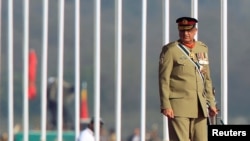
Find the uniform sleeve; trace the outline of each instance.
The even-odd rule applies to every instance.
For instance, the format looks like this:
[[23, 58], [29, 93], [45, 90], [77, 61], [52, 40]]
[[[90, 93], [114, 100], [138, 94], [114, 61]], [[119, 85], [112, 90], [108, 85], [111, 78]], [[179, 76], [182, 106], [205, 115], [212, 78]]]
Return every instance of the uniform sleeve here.
[[173, 58], [171, 52], [171, 50], [167, 47], [165, 45], [165, 48], [164, 46], [160, 55], [159, 68], [159, 77], [158, 75], [159, 83], [159, 89], [161, 109], [172, 108], [169, 100], [170, 88], [170, 77], [173, 67]]
[[213, 89], [211, 77], [210, 72], [210, 68], [209, 64], [207, 65], [206, 66], [206, 71], [207, 69], [205, 76], [205, 92], [207, 100], [209, 106], [214, 107], [215, 107], [215, 97], [213, 93]]

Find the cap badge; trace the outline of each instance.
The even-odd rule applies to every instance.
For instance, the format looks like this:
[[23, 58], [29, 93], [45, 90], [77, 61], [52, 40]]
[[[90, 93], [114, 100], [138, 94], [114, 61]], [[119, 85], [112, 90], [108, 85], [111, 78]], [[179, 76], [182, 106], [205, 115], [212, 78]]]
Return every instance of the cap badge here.
[[188, 20], [187, 19], [183, 19], [182, 24], [185, 24], [183, 25], [188, 24]]

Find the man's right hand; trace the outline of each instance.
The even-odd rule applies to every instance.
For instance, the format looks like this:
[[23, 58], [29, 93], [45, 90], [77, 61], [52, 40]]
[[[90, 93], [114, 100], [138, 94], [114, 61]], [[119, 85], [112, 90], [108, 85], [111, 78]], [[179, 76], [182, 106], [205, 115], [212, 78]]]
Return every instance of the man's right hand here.
[[217, 115], [219, 110], [215, 107], [209, 107], [209, 116], [213, 117]]
[[166, 108], [168, 109], [161, 109], [161, 113], [168, 117], [169, 118], [174, 118], [174, 113], [172, 109], [170, 108]]

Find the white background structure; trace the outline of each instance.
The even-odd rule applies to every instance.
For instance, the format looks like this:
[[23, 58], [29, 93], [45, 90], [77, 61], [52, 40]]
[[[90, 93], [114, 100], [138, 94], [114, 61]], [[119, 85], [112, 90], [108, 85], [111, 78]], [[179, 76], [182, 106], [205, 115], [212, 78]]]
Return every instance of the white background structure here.
[[[123, 9], [122, 0], [116, 0], [115, 3], [115, 52], [115, 80], [116, 109], [115, 113], [116, 125], [117, 141], [121, 140], [122, 133], [121, 129], [122, 125], [122, 76], [122, 35], [123, 31], [122, 27], [123, 21], [122, 9]], [[94, 55], [94, 102], [95, 130], [96, 128], [95, 136], [98, 141], [99, 139], [99, 121], [101, 116], [100, 111], [100, 107], [101, 103], [100, 98], [101, 83], [100, 79], [101, 65], [101, 24], [101, 0], [95, 0], [94, 5], [94, 22], [93, 20], [94, 28], [93, 32], [94, 34]], [[41, 76], [41, 141], [46, 141], [46, 125], [47, 121], [46, 104], [47, 75], [48, 39], [48, 32], [49, 0], [43, 0], [43, 9], [42, 26], [43, 30], [42, 37], [42, 54], [41, 59], [42, 61]], [[141, 137], [141, 141], [144, 141], [146, 136], [146, 94], [147, 96], [146, 87], [147, 82], [146, 75], [146, 68], [147, 64], [146, 60], [147, 48], [147, 23], [148, 5], [147, 0], [142, 0], [141, 31], [141, 86], [141, 101], [140, 118]], [[221, 83], [222, 87], [221, 92], [221, 101], [222, 105], [221, 110], [223, 123], [228, 124], [227, 92], [228, 94], [227, 79], [228, 72], [227, 59], [227, 0], [221, 0], [221, 64]], [[9, 141], [14, 141], [14, 132], [12, 127], [14, 126], [13, 93], [14, 86], [13, 77], [13, 31], [13, 0], [8, 0], [8, 80], [8, 125]], [[64, 45], [63, 39], [64, 35], [65, 0], [61, 0], [57, 3], [59, 8], [58, 15], [58, 39], [58, 76], [59, 80], [58, 95], [59, 106], [58, 113], [58, 126], [57, 130], [58, 134], [58, 141], [63, 141], [62, 137], [63, 133], [62, 128], [62, 106], [63, 98], [61, 94], [62, 92], [63, 71]], [[80, 0], [75, 0], [75, 27], [74, 31], [75, 55], [74, 61], [75, 65], [75, 87], [76, 89], [75, 96], [79, 98], [80, 80], [80, 61], [80, 18]], [[28, 85], [28, 62], [29, 38], [30, 29], [29, 28], [29, 8], [29, 0], [24, 0], [24, 19], [23, 28], [24, 32], [23, 39], [23, 60], [24, 64], [23, 77], [23, 93], [28, 93], [27, 87]], [[163, 29], [162, 42], [163, 45], [169, 42], [169, 32], [170, 15], [169, 4], [170, 0], [163, 0], [162, 7], [163, 23], [162, 31]], [[29, 120], [28, 111], [29, 105], [28, 96], [26, 95], [23, 100], [24, 105], [23, 109], [23, 125], [24, 141], [28, 141], [29, 129]], [[75, 133], [77, 137], [79, 134], [79, 109], [80, 105], [78, 100], [76, 100], [75, 107]], [[163, 116], [163, 137], [164, 141], [168, 141], [169, 138], [167, 124], [167, 118]], [[191, 16], [198, 18], [198, 0], [192, 0], [192, 5], [189, 6], [192, 8]]]

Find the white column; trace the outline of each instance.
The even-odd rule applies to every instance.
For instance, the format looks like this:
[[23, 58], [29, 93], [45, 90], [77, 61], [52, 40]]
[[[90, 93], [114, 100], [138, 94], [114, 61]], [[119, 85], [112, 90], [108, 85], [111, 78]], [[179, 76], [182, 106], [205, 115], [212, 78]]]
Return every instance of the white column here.
[[8, 133], [9, 141], [13, 141], [14, 139], [13, 134], [14, 136], [13, 125], [14, 120], [13, 99], [14, 101], [13, 92], [13, 88], [14, 90], [13, 83], [13, 0], [8, 0]]
[[63, 122], [62, 117], [63, 119], [63, 68], [64, 50], [64, 4], [65, 4], [64, 0], [60, 0], [59, 3], [59, 21], [58, 25], [59, 29], [58, 36], [59, 36], [58, 51], [59, 55], [58, 56], [58, 95], [58, 104], [57, 110], [58, 108], [57, 115], [57, 120], [58, 141], [62, 141], [62, 136]]
[[101, 67], [100, 69], [101, 63], [101, 59], [100, 61], [101, 56], [100, 52], [101, 48], [101, 10], [101, 1], [99, 0], [95, 0], [94, 7], [94, 105], [95, 121], [94, 125], [95, 131], [95, 137], [96, 141], [99, 141], [100, 129], [100, 88], [100, 77]]
[[221, 113], [222, 119], [225, 125], [226, 124], [228, 123], [228, 106], [228, 83], [228, 70], [227, 53], [227, 0], [221, 0], [221, 65], [221, 88], [222, 86], [221, 93]]
[[[194, 18], [198, 19], [199, 21], [198, 16], [198, 0], [192, 0], [191, 5], [191, 16]], [[196, 41], [198, 38], [198, 34], [196, 34], [195, 37]], [[195, 26], [198, 27], [198, 24]]]
[[23, 46], [23, 58], [24, 63], [23, 70], [23, 77], [24, 75], [23, 82], [23, 96], [24, 94], [23, 101], [23, 135], [23, 139], [24, 141], [28, 141], [29, 125], [29, 108], [28, 91], [28, 82], [29, 84], [28, 75], [28, 70], [29, 64], [28, 66], [29, 58], [28, 60], [29, 44], [29, 0], [24, 0], [24, 25], [23, 29], [24, 27]]
[[41, 61], [42, 65], [41, 72], [41, 141], [46, 141], [46, 134], [47, 116], [47, 71], [48, 45], [48, 8], [48, 0], [43, 0], [43, 25], [42, 42], [42, 56]]
[[[163, 0], [162, 8], [163, 10], [163, 45], [167, 44], [169, 41], [169, 32], [170, 34], [169, 25], [169, 17], [170, 13], [169, 8], [169, 0]], [[163, 141], [169, 141], [169, 136], [168, 121], [167, 117], [163, 115]]]
[[191, 16], [194, 18], [198, 19], [198, 0], [192, 0], [191, 5]]
[[116, 101], [116, 133], [117, 141], [120, 141], [121, 139], [121, 116], [122, 110], [121, 106], [122, 104], [121, 100], [122, 96], [122, 0], [116, 0], [115, 3], [115, 79], [116, 85], [115, 89]]
[[142, 23], [141, 46], [142, 49], [141, 54], [142, 52], [141, 61], [142, 62], [141, 69], [141, 141], [145, 141], [146, 131], [146, 97], [146, 59], [146, 46], [147, 24], [147, 0], [142, 0]]
[[80, 94], [80, 0], [75, 0], [75, 138], [76, 140], [79, 135], [80, 123], [80, 100], [79, 102]]

